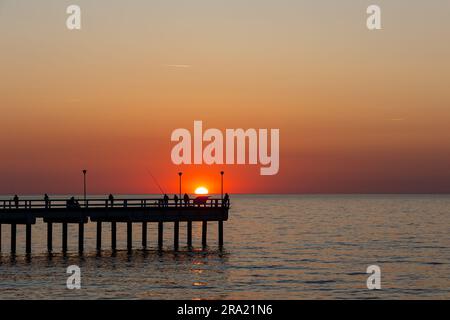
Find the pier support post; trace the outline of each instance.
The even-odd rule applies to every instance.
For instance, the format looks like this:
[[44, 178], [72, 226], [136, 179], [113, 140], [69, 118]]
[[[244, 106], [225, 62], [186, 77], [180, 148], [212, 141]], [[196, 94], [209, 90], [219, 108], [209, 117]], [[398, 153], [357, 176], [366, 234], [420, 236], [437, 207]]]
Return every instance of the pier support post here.
[[0, 253], [2, 251], [1, 246], [2, 248], [2, 226], [0, 223]]
[[174, 224], [174, 250], [177, 251], [179, 247], [179, 221], [175, 221]]
[[12, 225], [11, 223], [11, 253], [14, 254], [16, 253], [16, 245], [17, 229], [17, 225], [13, 223]]
[[147, 222], [142, 222], [142, 246], [143, 248], [147, 248]]
[[111, 222], [111, 249], [114, 251], [116, 251], [116, 231], [117, 227], [116, 226], [116, 222]]
[[47, 248], [49, 253], [52, 252], [52, 230], [53, 232], [52, 224], [53, 223], [49, 222], [47, 224]]
[[221, 219], [218, 223], [218, 238], [219, 246], [222, 247], [224, 242], [223, 239], [223, 222]]
[[83, 253], [84, 249], [84, 223], [79, 223], [79, 244], [78, 242], [79, 252], [80, 254]]
[[192, 221], [188, 221], [187, 224], [187, 245], [189, 248], [192, 247]]
[[101, 250], [102, 232], [102, 223], [101, 221], [97, 221], [97, 235], [96, 244], [96, 248], [99, 252]]
[[207, 243], [207, 221], [203, 221], [202, 224], [202, 246], [205, 247], [206, 247]]
[[158, 223], [158, 248], [161, 250], [163, 246], [163, 223], [164, 222], [160, 221]]
[[67, 251], [67, 245], [68, 233], [67, 229], [68, 225], [67, 223], [63, 223], [62, 226], [62, 250], [65, 254]]
[[29, 224], [26, 224], [26, 254], [31, 254], [31, 224], [27, 223]]
[[16, 253], [16, 242], [17, 228], [16, 224], [11, 224], [11, 253], [14, 254]]
[[129, 253], [132, 249], [132, 222], [127, 222], [127, 249]]

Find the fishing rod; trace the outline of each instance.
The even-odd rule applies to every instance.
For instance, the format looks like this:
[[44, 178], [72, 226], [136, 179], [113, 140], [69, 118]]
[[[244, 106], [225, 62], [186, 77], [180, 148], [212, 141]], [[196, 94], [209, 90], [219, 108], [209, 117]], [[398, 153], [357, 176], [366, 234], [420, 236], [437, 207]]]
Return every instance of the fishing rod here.
[[151, 176], [154, 182], [158, 187], [161, 192], [163, 193], [161, 194], [166, 194], [159, 183], [158, 182], [156, 178], [154, 176], [150, 171], [150, 170], [147, 169], [147, 173]]

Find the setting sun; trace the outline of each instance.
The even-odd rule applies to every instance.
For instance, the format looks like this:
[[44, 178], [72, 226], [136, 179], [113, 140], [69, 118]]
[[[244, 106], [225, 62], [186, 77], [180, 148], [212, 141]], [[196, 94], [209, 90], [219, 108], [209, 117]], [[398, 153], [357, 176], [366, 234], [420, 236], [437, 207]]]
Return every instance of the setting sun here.
[[204, 187], [198, 187], [197, 189], [196, 187], [195, 194], [201, 195], [205, 195], [208, 194], [208, 189]]

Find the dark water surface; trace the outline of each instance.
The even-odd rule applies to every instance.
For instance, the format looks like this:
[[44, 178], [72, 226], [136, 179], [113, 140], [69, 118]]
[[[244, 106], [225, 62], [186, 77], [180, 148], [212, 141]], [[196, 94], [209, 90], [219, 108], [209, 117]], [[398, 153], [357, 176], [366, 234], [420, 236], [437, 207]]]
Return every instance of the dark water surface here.
[[[56, 252], [51, 258], [46, 252], [46, 225], [39, 220], [33, 228], [33, 254], [30, 259], [25, 257], [24, 227], [18, 227], [17, 256], [12, 258], [9, 253], [9, 228], [2, 226], [2, 253], [0, 259], [0, 299], [62, 299], [66, 298], [87, 299], [279, 299], [343, 299], [354, 298], [379, 299], [450, 298], [450, 195], [424, 195], [261, 196], [233, 196], [229, 222], [225, 223], [225, 246], [222, 251], [217, 248], [217, 223], [210, 223], [208, 230], [209, 248], [201, 250], [201, 225], [194, 222], [194, 250], [190, 253], [185, 246], [185, 223], [180, 224], [180, 252], [172, 252], [172, 224], [165, 224], [164, 232], [165, 250], [161, 254], [156, 250], [157, 224], [149, 224], [149, 251], [141, 251], [140, 225], [134, 224], [134, 251], [129, 255], [121, 249], [115, 255], [109, 250], [110, 238], [110, 226], [104, 223], [103, 242], [104, 249], [99, 257], [95, 250], [95, 224], [89, 223], [85, 230], [85, 255], [77, 255], [78, 233], [77, 226], [69, 226], [69, 252], [66, 257]], [[380, 266], [382, 273], [382, 290], [371, 291], [366, 288], [366, 268], [373, 264]], [[82, 273], [82, 287], [79, 291], [66, 289], [66, 268], [70, 265], [79, 265]], [[126, 248], [126, 226], [118, 223], [118, 249]], [[54, 251], [59, 252], [61, 247], [61, 226], [54, 225]]]

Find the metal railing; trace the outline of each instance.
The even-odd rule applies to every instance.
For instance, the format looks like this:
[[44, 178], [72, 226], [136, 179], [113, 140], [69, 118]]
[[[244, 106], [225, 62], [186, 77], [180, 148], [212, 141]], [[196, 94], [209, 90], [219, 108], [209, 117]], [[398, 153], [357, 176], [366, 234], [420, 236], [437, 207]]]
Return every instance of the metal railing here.
[[183, 199], [176, 201], [173, 198], [166, 200], [162, 198], [114, 198], [113, 200], [106, 198], [101, 198], [77, 199], [73, 202], [69, 199], [50, 199], [46, 200], [42, 199], [22, 199], [16, 200], [12, 199], [0, 200], [0, 210], [25, 209], [59, 209], [63, 208], [68, 209], [74, 209], [83, 208], [87, 209], [92, 208], [125, 208], [129, 207], [134, 208], [166, 208], [189, 207], [229, 207], [229, 201], [219, 198], [209, 198], [205, 199], [200, 197], [198, 198], [194, 198], [186, 201]]

